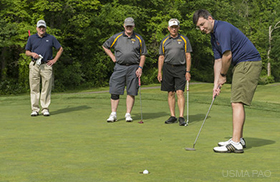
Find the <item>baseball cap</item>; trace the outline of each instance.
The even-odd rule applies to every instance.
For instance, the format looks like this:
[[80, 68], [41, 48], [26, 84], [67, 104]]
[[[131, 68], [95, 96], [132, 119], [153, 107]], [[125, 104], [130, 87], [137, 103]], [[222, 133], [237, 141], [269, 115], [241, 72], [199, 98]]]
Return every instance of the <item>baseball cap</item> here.
[[45, 21], [43, 20], [39, 20], [37, 23], [37, 27], [38, 27], [42, 26], [46, 28], [47, 27]]
[[135, 26], [134, 21], [135, 20], [131, 17], [129, 17], [124, 20], [124, 25], [127, 26]]
[[180, 22], [176, 19], [170, 19], [168, 23], [168, 25], [169, 27], [174, 26], [179, 26]]

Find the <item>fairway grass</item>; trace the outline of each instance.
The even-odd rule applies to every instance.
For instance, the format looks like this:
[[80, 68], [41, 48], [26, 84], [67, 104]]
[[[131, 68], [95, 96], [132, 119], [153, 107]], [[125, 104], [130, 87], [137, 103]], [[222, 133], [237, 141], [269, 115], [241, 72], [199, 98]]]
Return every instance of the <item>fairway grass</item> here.
[[[99, 92], [59, 93], [53, 93], [49, 117], [40, 116], [31, 118], [30, 101], [29, 95], [11, 96], [0, 96], [0, 182], [132, 182], [153, 181], [157, 182], [214, 181], [280, 181], [280, 172], [279, 168], [280, 158], [280, 84], [259, 85], [251, 107], [246, 107], [246, 120], [244, 134], [247, 145], [244, 154], [221, 154], [213, 152], [213, 147], [217, 146], [217, 142], [229, 140], [231, 134], [232, 126], [231, 122], [230, 85], [223, 86], [221, 95], [216, 98], [214, 103], [196, 144], [196, 151], [185, 151], [186, 146], [191, 148], [210, 105], [213, 85], [209, 84], [190, 84], [190, 99], [189, 106], [190, 117], [189, 127], [180, 127], [178, 123], [169, 125], [163, 123], [169, 116], [166, 92], [161, 92], [158, 87], [141, 86], [143, 119], [144, 124], [138, 124], [141, 118], [139, 96], [136, 99], [132, 114], [133, 123], [125, 123], [125, 96], [121, 96], [117, 115], [118, 121], [114, 123], [107, 123], [106, 120], [110, 113], [110, 94], [103, 89]], [[146, 169], [151, 173], [145, 175], [140, 173]]]

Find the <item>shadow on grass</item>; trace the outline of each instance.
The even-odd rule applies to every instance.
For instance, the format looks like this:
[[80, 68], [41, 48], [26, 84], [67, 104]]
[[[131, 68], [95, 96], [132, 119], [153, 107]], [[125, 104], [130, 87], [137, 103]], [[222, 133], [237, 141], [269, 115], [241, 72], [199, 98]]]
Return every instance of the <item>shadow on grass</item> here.
[[[143, 118], [143, 121], [148, 120], [153, 120], [157, 118], [159, 118], [166, 115], [167, 120], [169, 116], [169, 114], [165, 112], [159, 112], [157, 113], [144, 113], [142, 114]], [[138, 119], [140, 122], [141, 118], [141, 114], [139, 113], [140, 114], [136, 113], [138, 114], [132, 114], [132, 116], [133, 120], [137, 121]], [[118, 122], [120, 120], [125, 120], [124, 116], [123, 118], [118, 118]]]
[[[156, 113], [143, 113], [143, 121], [148, 120], [155, 120], [157, 123], [156, 119], [164, 116], [167, 119], [163, 119], [165, 120], [161, 122], [163, 122], [169, 118], [170, 116], [170, 114], [166, 112], [158, 112]], [[204, 114], [198, 114], [196, 115], [190, 115], [189, 118], [189, 123], [197, 122], [200, 121], [204, 121], [202, 120], [206, 117], [205, 116]], [[134, 120], [139, 120], [140, 122], [141, 118], [141, 114], [132, 114]], [[124, 116], [123, 118], [118, 118], [118, 122], [120, 120], [125, 120]], [[187, 116], [184, 116], [185, 120], [187, 120]], [[208, 116], [207, 119], [212, 117]], [[177, 118], [179, 118], [178, 116]]]
[[256, 147], [261, 147], [266, 145], [270, 145], [276, 143], [276, 141], [270, 140], [259, 138], [245, 137], [247, 149], [253, 148]]
[[[246, 145], [246, 149], [250, 149], [256, 147], [261, 147], [267, 145], [271, 145], [277, 142], [273, 140], [270, 140], [259, 138], [245, 137]], [[229, 139], [228, 137], [225, 138]]]
[[54, 111], [53, 110], [51, 114], [54, 115], [65, 113], [76, 111], [88, 109], [92, 108], [86, 105], [81, 105], [83, 106], [70, 107], [66, 107], [68, 108], [61, 109]]
[[[195, 115], [190, 115], [189, 119], [189, 123], [198, 122], [199, 121], [203, 121], [205, 118], [205, 114], [197, 114]], [[212, 117], [208, 115], [208, 118], [207, 116], [206, 120]]]

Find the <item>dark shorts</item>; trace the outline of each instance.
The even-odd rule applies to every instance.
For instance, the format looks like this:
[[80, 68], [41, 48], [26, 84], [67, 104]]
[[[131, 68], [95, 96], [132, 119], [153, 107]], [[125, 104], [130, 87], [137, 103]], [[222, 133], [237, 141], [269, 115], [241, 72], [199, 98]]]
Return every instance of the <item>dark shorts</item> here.
[[240, 102], [246, 105], [251, 105], [252, 100], [257, 86], [258, 85], [259, 77], [261, 72], [262, 66], [262, 62], [260, 61], [248, 61], [244, 62], [241, 62], [236, 65], [233, 69], [232, 88], [231, 97], [231, 101], [232, 103], [236, 103]]
[[163, 69], [163, 73], [162, 77], [161, 90], [164, 91], [169, 91], [167, 92], [180, 90], [184, 91], [186, 83], [186, 76], [185, 78], [186, 72], [186, 65], [172, 65], [165, 63], [164, 62]]
[[139, 89], [138, 79], [136, 75], [136, 71], [138, 68], [138, 64], [126, 66], [126, 65], [115, 64], [114, 71], [111, 76], [109, 84], [110, 88], [109, 92], [112, 94], [121, 95], [125, 94], [123, 93], [126, 85], [127, 95], [131, 95], [134, 96], [138, 95], [138, 87]]

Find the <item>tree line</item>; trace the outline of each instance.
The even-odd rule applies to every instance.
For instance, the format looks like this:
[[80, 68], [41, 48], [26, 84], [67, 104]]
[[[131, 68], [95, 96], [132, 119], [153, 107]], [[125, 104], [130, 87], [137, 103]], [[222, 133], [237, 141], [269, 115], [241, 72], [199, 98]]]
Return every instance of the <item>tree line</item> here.
[[[214, 60], [209, 35], [201, 35], [201, 32], [196, 30], [192, 20], [193, 13], [198, 9], [208, 9], [215, 19], [229, 22], [240, 29], [252, 42], [260, 52], [263, 62], [263, 68], [260, 83], [280, 82], [280, 53], [278, 49], [280, 45], [280, 28], [274, 27], [280, 20], [279, 10], [280, 0], [159, 0], [52, 0], [48, 1], [42, 0], [0, 0], [0, 71], [1, 75], [0, 94], [16, 94], [30, 91], [28, 77], [30, 57], [25, 56], [25, 47], [28, 37], [28, 29], [32, 34], [36, 34], [36, 22], [41, 19], [45, 20], [48, 26], [47, 33], [55, 35], [64, 49], [63, 55], [54, 66], [54, 72], [55, 84], [54, 91], [63, 91], [76, 88], [89, 88], [107, 86], [114, 64], [102, 49], [102, 45], [110, 36], [123, 30], [123, 22], [126, 17], [133, 17], [136, 25], [135, 32], [139, 33], [144, 39], [149, 53], [143, 71], [142, 80], [143, 84], [157, 83], [157, 66], [158, 52], [160, 41], [168, 34], [167, 23], [170, 18], [177, 18], [180, 22], [180, 33], [188, 37], [193, 48], [192, 57], [192, 67], [191, 72], [193, 81], [213, 82], [213, 66]], [[274, 28], [269, 42], [269, 25]], [[268, 75], [268, 61], [271, 66], [271, 76]], [[232, 82], [229, 76], [228, 83]], [[268, 49], [270, 49], [268, 60]]]

